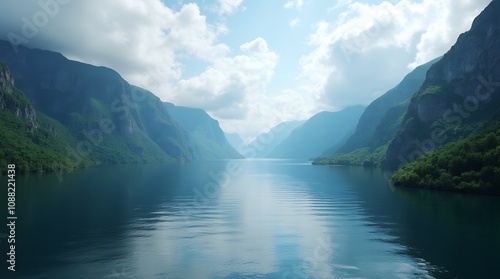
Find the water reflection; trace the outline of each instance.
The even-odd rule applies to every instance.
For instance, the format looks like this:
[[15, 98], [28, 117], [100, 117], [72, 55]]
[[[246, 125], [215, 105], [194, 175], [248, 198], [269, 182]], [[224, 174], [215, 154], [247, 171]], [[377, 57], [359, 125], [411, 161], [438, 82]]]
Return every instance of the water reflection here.
[[271, 160], [219, 161], [182, 165], [113, 166], [97, 167], [66, 174], [61, 184], [54, 175], [18, 177], [18, 216], [21, 221], [18, 228], [19, 250], [19, 278], [308, 278], [437, 278], [472, 277], [494, 274], [495, 263], [500, 262], [495, 252], [500, 248], [499, 207], [498, 198], [472, 196], [389, 187], [381, 170], [350, 167], [324, 167], [307, 165], [302, 162]]

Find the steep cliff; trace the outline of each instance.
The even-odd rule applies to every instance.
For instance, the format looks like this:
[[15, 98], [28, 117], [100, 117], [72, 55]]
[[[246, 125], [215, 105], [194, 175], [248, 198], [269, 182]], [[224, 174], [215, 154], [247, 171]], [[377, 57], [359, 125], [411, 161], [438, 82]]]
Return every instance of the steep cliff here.
[[131, 87], [117, 72], [108, 68], [94, 66], [70, 60], [58, 53], [21, 47], [18, 53], [14, 53], [9, 43], [0, 40], [0, 56], [10, 68], [19, 88], [23, 90], [36, 109], [57, 121], [69, 130], [80, 152], [77, 156], [87, 158], [96, 163], [164, 162], [178, 160], [194, 160], [198, 159], [188, 134], [173, 121], [160, 99], [148, 92]]
[[14, 115], [23, 119], [28, 123], [29, 132], [33, 132], [33, 129], [37, 127], [36, 114], [35, 110], [32, 105], [22, 92], [19, 91], [14, 85], [14, 80], [10, 72], [10, 71], [4, 63], [0, 61], [0, 109], [4, 109], [8, 110], [14, 114]]
[[58, 136], [59, 132], [64, 135], [64, 129], [58, 129], [51, 124], [51, 119], [45, 116], [38, 117], [37, 113], [30, 102], [25, 96], [24, 93], [14, 86], [14, 80], [9, 70], [5, 64], [0, 60], [0, 165], [15, 164], [17, 172], [34, 172], [57, 171], [70, 169], [86, 163], [86, 161], [77, 161], [67, 158], [65, 154], [69, 151], [74, 153], [74, 149], [70, 146]]
[[403, 119], [403, 126], [389, 146], [386, 155], [386, 164], [388, 168], [396, 169], [437, 148], [443, 144], [457, 140], [495, 124], [500, 118], [500, 87], [500, 16], [500, 1], [494, 0], [489, 5], [474, 21], [470, 30], [459, 37], [455, 45], [437, 62], [428, 71], [424, 83], [411, 99], [408, 109]]

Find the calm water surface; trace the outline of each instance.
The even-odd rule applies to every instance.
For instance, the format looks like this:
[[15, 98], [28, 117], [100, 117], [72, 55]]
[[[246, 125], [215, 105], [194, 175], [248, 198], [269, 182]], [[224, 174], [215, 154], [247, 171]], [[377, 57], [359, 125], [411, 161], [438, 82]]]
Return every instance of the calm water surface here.
[[[381, 170], [356, 167], [337, 167], [315, 166], [302, 162], [283, 160], [237, 160], [207, 162], [178, 166], [152, 165], [95, 167], [64, 174], [62, 182], [54, 175], [17, 176], [16, 273], [6, 272], [7, 264], [2, 260], [1, 278], [115, 278], [411, 278], [500, 278], [500, 199], [496, 197], [475, 196], [390, 187]], [[1, 192], [1, 221], [6, 223], [6, 191]], [[0, 238], [2, 255], [6, 259], [6, 238]], [[0, 233], [7, 233], [4, 224]]]

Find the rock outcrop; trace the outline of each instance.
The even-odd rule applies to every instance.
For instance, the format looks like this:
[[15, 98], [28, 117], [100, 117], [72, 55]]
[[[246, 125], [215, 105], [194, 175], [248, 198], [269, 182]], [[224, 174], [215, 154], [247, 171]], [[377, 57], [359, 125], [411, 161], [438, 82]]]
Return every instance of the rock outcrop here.
[[6, 109], [8, 110], [18, 117], [22, 118], [24, 120], [28, 123], [29, 131], [32, 132], [37, 126], [36, 115], [36, 111], [28, 100], [14, 85], [14, 80], [7, 66], [0, 62], [0, 109]]

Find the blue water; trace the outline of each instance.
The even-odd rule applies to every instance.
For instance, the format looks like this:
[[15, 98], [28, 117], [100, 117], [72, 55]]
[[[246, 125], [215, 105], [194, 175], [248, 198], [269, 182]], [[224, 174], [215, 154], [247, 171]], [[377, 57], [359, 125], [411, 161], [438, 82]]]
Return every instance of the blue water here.
[[[500, 201], [498, 197], [477, 196], [392, 187], [381, 170], [358, 167], [313, 166], [306, 162], [283, 160], [235, 160], [206, 162], [181, 165], [152, 165], [100, 166], [66, 173], [59, 177], [54, 174], [17, 176], [16, 272], [6, 272], [8, 264], [2, 260], [2, 278], [205, 278], [500, 278]], [[6, 238], [1, 239], [0, 249], [6, 260]], [[2, 206], [6, 208], [6, 193], [1, 192]], [[6, 210], [1, 209], [0, 220], [6, 220]], [[7, 233], [3, 225], [0, 233]]]

